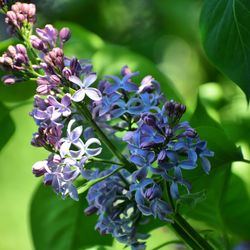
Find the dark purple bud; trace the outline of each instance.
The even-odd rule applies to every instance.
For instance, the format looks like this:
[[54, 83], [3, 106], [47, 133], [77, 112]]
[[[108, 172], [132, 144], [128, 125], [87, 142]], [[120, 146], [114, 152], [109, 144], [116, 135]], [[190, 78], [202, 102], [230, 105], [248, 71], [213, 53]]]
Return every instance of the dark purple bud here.
[[70, 69], [66, 67], [64, 68], [63, 68], [62, 72], [63, 76], [67, 79], [69, 79], [70, 76], [72, 76], [72, 73]]
[[149, 200], [149, 201], [154, 199], [155, 198], [159, 198], [161, 196], [161, 192], [158, 186], [154, 186], [152, 187], [147, 189], [144, 193], [144, 195], [145, 199]]
[[182, 104], [176, 102], [172, 100], [171, 101], [167, 101], [164, 105], [164, 107], [166, 111], [168, 117], [174, 122], [180, 120], [180, 119], [186, 110], [186, 106]]
[[70, 68], [73, 76], [76, 72], [77, 73], [81, 71], [81, 66], [79, 62], [76, 58], [73, 58], [70, 63]]
[[70, 38], [71, 37], [71, 33], [69, 28], [65, 27], [61, 29], [59, 34], [60, 36], [60, 38], [62, 42], [63, 43], [67, 42]]
[[30, 38], [31, 43], [33, 48], [38, 49], [36, 50], [44, 51], [44, 53], [47, 49], [45, 43], [40, 39], [36, 36], [34, 35], [33, 34]]
[[43, 176], [47, 171], [46, 172], [47, 162], [46, 160], [44, 161], [39, 161], [35, 163], [32, 167], [32, 173], [37, 177]]
[[123, 77], [127, 75], [132, 73], [132, 72], [128, 66], [126, 64], [123, 68], [122, 66], [121, 73], [121, 74]]
[[97, 212], [98, 211], [97, 207], [96, 207], [92, 205], [93, 206], [90, 206], [84, 210], [85, 215], [88, 216], [89, 216]]
[[191, 138], [195, 138], [197, 136], [197, 132], [192, 128], [188, 128], [184, 133], [184, 135]]
[[153, 114], [147, 113], [145, 113], [141, 115], [141, 119], [142, 119], [144, 123], [150, 126], [155, 126], [156, 124], [156, 118]]

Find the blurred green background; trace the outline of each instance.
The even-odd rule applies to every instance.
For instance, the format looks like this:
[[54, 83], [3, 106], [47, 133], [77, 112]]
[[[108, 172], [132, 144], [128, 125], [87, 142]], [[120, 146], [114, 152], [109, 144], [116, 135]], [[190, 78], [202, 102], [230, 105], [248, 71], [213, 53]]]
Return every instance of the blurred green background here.
[[[37, 26], [41, 27], [47, 23], [53, 23], [57, 27], [68, 26], [72, 28], [72, 38], [65, 47], [69, 55], [76, 55], [85, 59], [92, 59], [96, 71], [102, 75], [116, 73], [123, 64], [128, 64], [132, 69], [139, 70], [143, 75], [151, 74], [162, 83], [162, 87], [168, 98], [181, 99], [187, 106], [188, 111], [187, 118], [191, 116], [195, 110], [198, 98], [208, 114], [216, 121], [221, 124], [230, 140], [242, 147], [244, 158], [250, 159], [250, 116], [245, 96], [239, 87], [216, 70], [207, 59], [202, 48], [199, 30], [199, 18], [203, 0], [169, 0], [161, 1], [139, 0], [135, 1], [117, 0], [56, 0], [36, 1], [38, 12], [38, 21]], [[32, 119], [28, 115], [32, 108], [32, 94], [34, 90], [32, 83], [25, 83], [21, 85], [10, 87], [0, 86], [0, 166], [1, 170], [0, 181], [0, 194], [1, 198], [0, 215], [0, 250], [27, 250], [34, 249], [32, 242], [29, 218], [31, 199], [40, 182], [31, 174], [31, 166], [35, 161], [45, 159], [47, 154], [42, 150], [29, 146], [32, 133], [36, 131], [36, 127]], [[250, 170], [249, 165], [243, 163], [235, 162], [232, 168], [233, 173], [241, 180], [246, 191], [246, 199], [249, 199], [250, 191]], [[170, 234], [162, 229], [154, 232], [157, 243], [149, 243], [148, 249], [153, 249], [166, 241]], [[1, 16], [0, 39], [3, 40], [7, 38], [3, 18]], [[1, 42], [0, 48], [1, 54], [9, 42]], [[157, 249], [171, 249], [169, 245]], [[44, 216], [50, 213], [50, 211], [45, 211]], [[46, 218], [40, 217], [41, 222]]]

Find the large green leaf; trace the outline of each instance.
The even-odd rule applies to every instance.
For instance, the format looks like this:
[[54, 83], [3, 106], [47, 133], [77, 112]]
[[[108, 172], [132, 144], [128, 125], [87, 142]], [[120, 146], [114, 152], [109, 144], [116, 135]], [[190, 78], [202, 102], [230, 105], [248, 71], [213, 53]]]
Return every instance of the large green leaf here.
[[208, 56], [217, 67], [230, 78], [238, 84], [245, 93], [249, 100], [250, 92], [250, 0], [205, 0], [200, 21], [202, 37], [205, 50]]
[[75, 250], [93, 246], [97, 244], [103, 245], [107, 245], [111, 244], [111, 236], [101, 236], [94, 228], [97, 220], [96, 216], [86, 217], [83, 212], [87, 205], [85, 201], [82, 198], [78, 203], [70, 199], [63, 200], [54, 193], [50, 187], [45, 187], [44, 185], [40, 185], [33, 198], [31, 206], [31, 226], [34, 245], [37, 250], [62, 250], [60, 249], [69, 250]]
[[[0, 123], [0, 132], [1, 130], [0, 140], [7, 137], [15, 124], [15, 129], [0, 152], [0, 167], [1, 171], [0, 180], [0, 194], [1, 198], [0, 213], [1, 222], [0, 227], [1, 240], [0, 241], [0, 249], [7, 249], [12, 250], [16, 249], [23, 250], [29, 250], [34, 249], [30, 237], [30, 233], [28, 221], [28, 212], [30, 200], [38, 180], [33, 175], [31, 171], [31, 167], [34, 162], [45, 159], [44, 151], [42, 151], [37, 148], [31, 147], [30, 142], [32, 136], [32, 132], [36, 132], [36, 126], [33, 120], [28, 115], [32, 108], [30, 103], [29, 105], [18, 105], [9, 109], [5, 117]], [[0, 116], [1, 116], [5, 113], [2, 109]], [[15, 240], [13, 240], [13, 235], [15, 235]], [[4, 107], [8, 107], [6, 103]], [[10, 117], [12, 121], [9, 121]]]
[[[240, 151], [230, 139], [226, 135], [222, 127], [209, 116], [201, 101], [198, 101], [197, 108], [190, 122], [196, 128], [199, 133], [201, 138], [207, 140], [209, 148], [215, 152], [215, 157], [211, 160], [212, 164], [212, 168], [209, 175], [204, 174], [201, 169], [197, 169], [191, 173], [187, 173], [186, 175], [191, 182], [193, 188], [192, 192], [198, 192], [204, 189], [206, 190], [207, 197], [205, 201], [198, 203], [195, 208], [188, 207], [183, 207], [182, 210], [188, 217], [204, 223], [209, 226], [214, 230], [218, 230], [221, 234], [228, 231], [238, 237], [244, 239], [248, 239], [249, 237], [250, 224], [248, 213], [250, 206], [250, 202], [245, 185], [242, 179], [231, 173], [231, 163], [234, 161], [238, 161], [242, 160], [242, 155]], [[237, 224], [237, 227], [233, 226]]]
[[199, 134], [201, 139], [208, 141], [208, 146], [210, 150], [214, 151], [215, 157], [211, 159], [212, 162], [215, 167], [229, 162], [238, 161], [242, 160], [242, 154], [239, 148], [237, 148], [235, 144], [228, 138], [221, 125], [211, 118], [200, 100], [198, 100], [196, 109], [189, 123], [196, 129]]

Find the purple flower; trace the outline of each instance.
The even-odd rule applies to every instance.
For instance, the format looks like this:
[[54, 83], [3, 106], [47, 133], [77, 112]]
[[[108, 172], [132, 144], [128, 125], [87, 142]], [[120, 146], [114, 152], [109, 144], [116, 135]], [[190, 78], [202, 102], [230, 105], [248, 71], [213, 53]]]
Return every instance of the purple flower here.
[[172, 212], [170, 206], [165, 202], [161, 200], [162, 195], [162, 191], [159, 185], [155, 183], [152, 179], [145, 179], [140, 182], [141, 183], [132, 184], [130, 187], [130, 191], [131, 193], [135, 192], [135, 200], [137, 204], [138, 209], [142, 212], [142, 214], [147, 216], [152, 215], [155, 217], [159, 217], [162, 220], [170, 221], [165, 217]]
[[38, 124], [47, 122], [50, 123], [50, 122], [55, 123], [57, 119], [61, 116], [61, 113], [57, 111], [55, 107], [51, 106], [50, 106], [45, 110], [41, 110], [37, 108], [33, 109], [33, 112], [32, 110], [31, 114], [37, 123]]
[[71, 76], [70, 75], [69, 80], [74, 83], [80, 87], [80, 89], [75, 92], [72, 97], [72, 100], [76, 102], [81, 102], [84, 98], [86, 94], [91, 100], [98, 101], [100, 101], [102, 97], [101, 93], [98, 89], [89, 87], [95, 81], [97, 77], [95, 73], [91, 73], [93, 74], [89, 74], [82, 82], [77, 76]]
[[105, 89], [105, 93], [110, 94], [111, 94], [115, 92], [120, 89], [122, 89], [128, 92], [135, 92], [138, 90], [138, 86], [136, 84], [132, 83], [130, 78], [139, 74], [139, 72], [134, 72], [136, 73], [131, 73], [127, 74], [121, 79], [115, 76], [108, 76], [105, 78], [109, 78], [113, 80], [114, 82], [113, 84], [109, 86]]
[[141, 104], [141, 100], [138, 98], [130, 98], [127, 103], [124, 101], [120, 99], [113, 103], [114, 108], [112, 108], [112, 110], [110, 112], [113, 118], [116, 118], [121, 116], [125, 114], [126, 113], [133, 115], [139, 115], [143, 110], [143, 108]]
[[38, 86], [36, 90], [38, 94], [42, 95], [46, 95], [50, 93], [51, 90], [56, 90], [59, 85], [61, 82], [60, 78], [56, 75], [45, 75], [47, 76], [38, 77], [37, 80]]
[[55, 47], [58, 36], [58, 31], [52, 25], [48, 24], [49, 25], [46, 25], [44, 29], [37, 28], [36, 31], [36, 32], [42, 41], [46, 42], [53, 48]]
[[64, 199], [68, 194], [73, 200], [78, 200], [78, 195], [77, 190], [73, 183], [74, 180], [79, 176], [80, 172], [79, 168], [74, 165], [75, 161], [70, 159], [61, 159], [60, 156], [56, 155], [51, 155], [47, 161], [46, 172], [44, 175], [44, 183], [47, 185], [51, 185], [53, 189], [56, 193], [60, 193]]
[[61, 102], [58, 102], [54, 96], [48, 96], [47, 100], [50, 105], [56, 108], [57, 112], [61, 113], [64, 117], [68, 117], [71, 113], [71, 109], [69, 108], [71, 103], [71, 98], [70, 94], [65, 94], [61, 100]]
[[[82, 134], [83, 130], [82, 126], [75, 127], [72, 131], [72, 126], [75, 122], [75, 120], [71, 120], [68, 125], [67, 132], [67, 136], [66, 138], [62, 138], [61, 141], [62, 144], [60, 148], [60, 153], [63, 158], [67, 155], [71, 156], [73, 158], [77, 159], [81, 158], [85, 153], [87, 157], [95, 156], [101, 153], [102, 147], [92, 148], [93, 143], [94, 144], [101, 145], [100, 141], [99, 140], [95, 138], [91, 138], [86, 141], [86, 143], [83, 143], [83, 142], [80, 138]], [[74, 150], [70, 149], [72, 144], [74, 146], [79, 150]]]
[[[72, 127], [75, 122], [75, 121], [73, 118], [69, 123], [67, 129], [67, 137], [61, 139], [60, 142], [62, 143], [60, 147], [60, 153], [61, 157], [64, 157], [68, 155], [74, 158], [81, 158], [84, 154], [84, 144], [82, 140], [80, 138], [81, 135], [83, 130], [82, 126], [75, 127], [72, 131]], [[78, 149], [76, 150], [70, 150], [72, 144], [74, 146]]]
[[155, 80], [152, 76], [148, 75], [149, 76], [144, 77], [142, 81], [141, 80], [141, 85], [139, 86], [138, 93], [142, 94], [143, 93], [147, 92], [148, 93], [153, 93], [151, 92], [156, 91], [158, 94], [160, 91], [160, 84], [156, 81]]

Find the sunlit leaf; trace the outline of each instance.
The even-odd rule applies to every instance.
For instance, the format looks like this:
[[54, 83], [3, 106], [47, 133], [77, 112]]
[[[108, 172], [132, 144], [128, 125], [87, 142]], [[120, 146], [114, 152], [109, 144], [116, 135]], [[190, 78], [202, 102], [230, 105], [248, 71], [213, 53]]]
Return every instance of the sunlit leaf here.
[[111, 236], [101, 236], [94, 228], [97, 220], [96, 216], [92, 216], [86, 217], [83, 212], [87, 205], [85, 200], [80, 198], [80, 202], [76, 202], [70, 199], [63, 200], [54, 193], [50, 187], [45, 187], [44, 185], [40, 185], [33, 198], [31, 206], [31, 225], [33, 241], [36, 249], [39, 250], [59, 250], [63, 249], [68, 250], [75, 250], [84, 247], [89, 247], [94, 246], [97, 244], [102, 244], [106, 245], [111, 244]]

